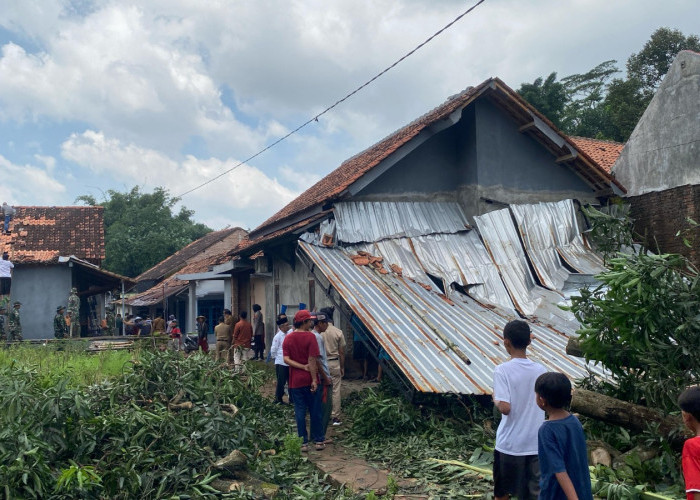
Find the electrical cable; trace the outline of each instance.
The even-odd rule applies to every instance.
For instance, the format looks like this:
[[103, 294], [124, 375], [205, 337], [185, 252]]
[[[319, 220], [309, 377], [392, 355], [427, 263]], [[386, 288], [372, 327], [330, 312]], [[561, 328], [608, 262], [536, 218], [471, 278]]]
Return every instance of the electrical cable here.
[[246, 163], [267, 151], [308, 125], [315, 121], [320, 117], [336, 107], [372, 83], [430, 42], [460, 20], [470, 13], [486, 0], [478, 0], [477, 3], [462, 13], [413, 49], [357, 88], [340, 99], [280, 138], [276, 140], [246, 159], [238, 162], [236, 165], [208, 180], [180, 194], [175, 198], [180, 198], [197, 190], [226, 175]]

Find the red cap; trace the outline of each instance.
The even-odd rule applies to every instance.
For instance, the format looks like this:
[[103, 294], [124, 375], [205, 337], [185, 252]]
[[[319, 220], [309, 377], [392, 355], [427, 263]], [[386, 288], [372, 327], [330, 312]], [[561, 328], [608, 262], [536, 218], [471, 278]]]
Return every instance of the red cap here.
[[307, 320], [311, 319], [311, 315], [309, 311], [307, 310], [300, 310], [295, 314], [294, 319], [294, 323], [301, 323]]

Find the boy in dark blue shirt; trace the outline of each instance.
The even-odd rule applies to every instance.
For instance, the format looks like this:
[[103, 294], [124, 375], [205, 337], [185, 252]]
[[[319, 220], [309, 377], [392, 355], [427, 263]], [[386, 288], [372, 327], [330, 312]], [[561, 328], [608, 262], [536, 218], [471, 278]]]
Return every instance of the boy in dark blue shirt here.
[[549, 417], [541, 426], [538, 435], [538, 452], [540, 468], [540, 500], [556, 500], [560, 499], [573, 500], [588, 500], [593, 499], [587, 457], [585, 436], [580, 421], [565, 409], [571, 403], [571, 384], [567, 377], [561, 373], [549, 372], [539, 376], [535, 383], [536, 403]]

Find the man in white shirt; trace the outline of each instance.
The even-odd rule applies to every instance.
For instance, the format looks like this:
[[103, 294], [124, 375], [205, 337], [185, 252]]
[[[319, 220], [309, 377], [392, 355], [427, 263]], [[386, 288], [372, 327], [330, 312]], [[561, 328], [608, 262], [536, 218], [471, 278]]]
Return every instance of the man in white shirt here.
[[495, 368], [493, 397], [495, 405], [503, 416], [497, 430], [493, 469], [494, 473], [494, 500], [507, 500], [511, 495], [520, 499], [537, 499], [539, 491], [538, 431], [545, 418], [544, 412], [537, 406], [534, 394], [535, 380], [546, 371], [544, 366], [528, 359], [526, 352], [531, 340], [530, 326], [524, 320], [513, 320], [504, 327], [504, 345], [511, 359]]
[[12, 269], [14, 268], [14, 264], [9, 260], [9, 256], [7, 252], [4, 252], [0, 261], [0, 296], [7, 296], [10, 294], [11, 284]]
[[[276, 322], [278, 330], [273, 338], [269, 354], [274, 359], [277, 382], [275, 397], [275, 402], [279, 404], [284, 404], [283, 398], [285, 385], [288, 383], [289, 373], [289, 367], [284, 361], [282, 345], [285, 337], [291, 328], [291, 326], [286, 315], [280, 314], [277, 318]], [[292, 402], [290, 393], [290, 403]]]

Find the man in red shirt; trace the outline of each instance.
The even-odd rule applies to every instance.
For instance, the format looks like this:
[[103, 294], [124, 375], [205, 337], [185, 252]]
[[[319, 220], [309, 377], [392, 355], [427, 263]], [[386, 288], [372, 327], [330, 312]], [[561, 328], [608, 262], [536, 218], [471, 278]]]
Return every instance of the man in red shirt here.
[[240, 371], [240, 367], [242, 363], [250, 358], [252, 335], [253, 337], [253, 331], [251, 323], [247, 319], [247, 311], [241, 311], [239, 315], [239, 320], [234, 327], [232, 339], [232, 346], [234, 353], [234, 368], [236, 372]]
[[[312, 432], [319, 432], [322, 428], [322, 412], [315, 394], [319, 384], [317, 359], [320, 355], [318, 344], [314, 335], [311, 331], [313, 323], [310, 311], [302, 310], [295, 314], [293, 322], [295, 331], [286, 335], [282, 345], [284, 362], [289, 366], [289, 390], [293, 401], [298, 434], [303, 440], [302, 451], [308, 451], [308, 436], [305, 422], [307, 410], [310, 414]], [[325, 447], [322, 436], [314, 435], [312, 437], [316, 444], [316, 450], [321, 450]]]

